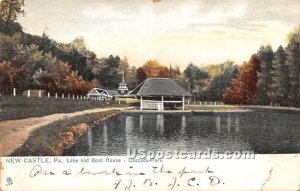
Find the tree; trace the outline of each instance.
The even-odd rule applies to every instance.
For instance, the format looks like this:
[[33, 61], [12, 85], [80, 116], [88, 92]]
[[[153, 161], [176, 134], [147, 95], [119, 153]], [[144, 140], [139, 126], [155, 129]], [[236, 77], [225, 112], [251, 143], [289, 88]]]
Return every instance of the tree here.
[[164, 66], [163, 66], [156, 60], [150, 60], [148, 61], [142, 66], [145, 72], [146, 72], [148, 77], [151, 78], [149, 77], [153, 78], [157, 77], [160, 71]]
[[232, 85], [231, 87], [226, 89], [225, 91], [224, 98], [224, 103], [235, 104], [247, 104], [254, 103], [255, 101], [256, 86], [257, 82], [258, 79], [257, 74], [260, 70], [260, 63], [256, 55], [255, 54], [250, 57], [249, 62], [245, 62], [240, 66], [238, 70], [237, 79], [233, 80]]
[[10, 61], [14, 58], [16, 52], [17, 46], [18, 44], [19, 46], [21, 36], [20, 34], [16, 34], [12, 36], [11, 36], [0, 34], [0, 62], [5, 61], [3, 60]]
[[166, 67], [164, 67], [160, 69], [158, 74], [157, 75], [158, 78], [169, 78], [170, 76], [170, 70]]
[[196, 78], [197, 73], [199, 70], [199, 68], [195, 65], [191, 63], [190, 63], [184, 71], [184, 74], [187, 79], [188, 79], [189, 85], [189, 90], [190, 92], [194, 89], [195, 85], [194, 83]]
[[13, 88], [15, 87], [16, 83], [15, 84], [15, 79], [18, 75], [24, 71], [24, 67], [14, 67], [12, 63], [4, 61], [4, 62], [0, 64], [0, 92], [5, 93], [11, 93]]
[[70, 65], [72, 70], [77, 71], [79, 75], [83, 77], [84, 80], [91, 80], [94, 78], [92, 70], [93, 70], [93, 66], [99, 61], [94, 53], [86, 49], [85, 41], [83, 37], [78, 37], [69, 43], [65, 44], [61, 43], [57, 45], [56, 44], [57, 48], [53, 49], [53, 50], [52, 54], [56, 56], [56, 57], [64, 62], [66, 62]]
[[282, 46], [279, 46], [277, 50], [274, 55], [273, 65], [272, 78], [271, 95], [270, 93], [271, 100], [277, 102], [281, 103], [285, 103], [288, 99], [289, 85], [289, 77], [287, 61], [287, 56], [285, 51]]
[[126, 76], [126, 83], [128, 84], [128, 88], [130, 89], [134, 89], [138, 84], [137, 83], [136, 72], [137, 74], [137, 68], [135, 66], [131, 66], [128, 70], [128, 72]]
[[170, 69], [171, 67], [171, 72], [170, 70], [171, 74], [171, 78], [175, 79], [175, 80], [179, 78], [180, 78], [181, 74], [182, 76], [180, 69], [178, 65], [176, 65], [174, 69], [171, 65]]
[[0, 3], [0, 22], [11, 23], [15, 21], [16, 20], [19, 13], [24, 13], [23, 9], [22, 11], [22, 6], [24, 6], [24, 0], [2, 0]]
[[270, 94], [271, 90], [272, 79], [271, 74], [272, 67], [273, 53], [272, 47], [269, 45], [265, 46], [261, 46], [257, 54], [258, 59], [260, 62], [261, 69], [259, 73], [258, 72], [257, 92], [256, 99], [257, 97], [257, 102], [261, 104], [268, 104], [270, 100], [268, 95]]
[[[217, 100], [221, 101], [223, 98], [224, 93], [226, 88], [230, 87], [231, 83], [232, 80], [236, 78], [237, 73], [238, 69], [236, 65], [231, 61], [225, 61], [227, 62], [221, 64], [215, 65], [209, 65], [205, 68], [208, 72], [210, 76], [209, 83], [208, 81], [207, 87], [208, 85], [207, 90], [205, 94], [210, 100]], [[205, 99], [205, 97], [202, 98]]]
[[0, 32], [4, 33], [5, 34], [12, 35], [16, 33], [17, 32], [22, 32], [22, 28], [20, 24], [15, 22], [14, 22], [17, 18], [20, 13], [24, 13], [23, 9], [22, 11], [22, 7], [24, 4], [24, 0], [1, 0], [0, 3]]
[[143, 67], [139, 67], [136, 72], [136, 76], [137, 82], [138, 84], [142, 83], [146, 78], [147, 80], [147, 75]]
[[288, 45], [286, 49], [287, 53], [287, 63], [289, 67], [289, 77], [290, 81], [289, 98], [292, 106], [293, 105], [300, 105], [300, 27], [297, 27], [289, 36], [289, 41]]
[[203, 91], [204, 83], [204, 82], [209, 76], [208, 72], [204, 69], [203, 68], [199, 68], [195, 65], [191, 63], [190, 63], [184, 71], [184, 74], [187, 79], [188, 79], [189, 85], [189, 90], [190, 92], [194, 92], [196, 97], [197, 96], [202, 88]]
[[22, 86], [19, 87], [20, 90], [31, 88], [36, 88], [36, 84], [34, 82], [34, 75], [38, 70], [42, 70], [44, 71], [48, 66], [52, 66], [55, 61], [55, 60], [52, 56], [47, 54], [43, 54], [39, 49], [37, 45], [31, 44], [33, 45], [27, 46], [19, 45], [17, 46], [15, 55], [13, 59], [12, 59], [14, 67], [24, 67], [24, 71], [21, 82]]
[[108, 58], [104, 58], [100, 59], [100, 62], [93, 71], [96, 80], [97, 79], [99, 81], [104, 88], [112, 89], [117, 88], [119, 84], [121, 81], [121, 76], [119, 73], [119, 67], [121, 62], [122, 62], [119, 56], [115, 56], [110, 55]]

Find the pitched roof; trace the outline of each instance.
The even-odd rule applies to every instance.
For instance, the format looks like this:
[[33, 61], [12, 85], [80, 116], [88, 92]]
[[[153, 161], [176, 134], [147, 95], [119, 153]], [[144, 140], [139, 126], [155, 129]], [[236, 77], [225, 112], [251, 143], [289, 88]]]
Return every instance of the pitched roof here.
[[191, 94], [185, 90], [178, 84], [173, 80], [168, 78], [148, 78], [143, 82], [135, 89], [131, 92], [131, 95], [144, 96], [191, 96]]
[[116, 90], [104, 90], [111, 96], [119, 95], [119, 92]]
[[100, 95], [103, 91], [103, 89], [98, 88], [94, 88], [86, 95]]

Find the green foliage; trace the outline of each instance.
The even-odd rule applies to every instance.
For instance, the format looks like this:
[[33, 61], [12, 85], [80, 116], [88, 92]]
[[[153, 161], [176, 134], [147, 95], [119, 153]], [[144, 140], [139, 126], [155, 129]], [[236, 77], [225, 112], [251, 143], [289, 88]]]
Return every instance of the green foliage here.
[[23, 9], [22, 11], [22, 7], [24, 4], [24, 0], [2, 0], [0, 3], [0, 22], [11, 23], [15, 21], [20, 13], [24, 13]]
[[231, 85], [231, 81], [236, 78], [238, 70], [238, 67], [232, 62], [228, 61], [222, 64], [207, 66], [206, 68], [210, 75], [210, 79], [208, 85], [206, 93], [207, 98], [203, 97], [207, 100], [212, 100], [219, 101], [223, 99], [223, 96], [226, 88], [227, 88]]
[[289, 77], [290, 81], [289, 98], [292, 106], [293, 105], [300, 105], [300, 43], [297, 38], [300, 34], [300, 27], [299, 27], [295, 29], [295, 30], [290, 36], [288, 45], [286, 49], [287, 53], [287, 63], [289, 67]]
[[272, 47], [269, 45], [267, 46], [261, 46], [257, 54], [258, 60], [259, 58], [261, 68], [258, 74], [257, 90], [256, 97], [257, 102], [261, 104], [268, 104], [270, 101], [268, 94], [270, 94], [271, 90], [272, 79], [271, 74], [272, 67], [273, 53]]
[[1, 0], [0, 3], [0, 33], [11, 35], [15, 34], [17, 32], [21, 32], [22, 30], [21, 24], [13, 22], [17, 19], [17, 18], [20, 13], [23, 13], [24, 15], [24, 10], [23, 12], [22, 7], [24, 4], [24, 0]]
[[0, 32], [0, 62], [6, 61], [10, 61], [14, 58], [16, 51], [18, 45], [19, 45], [21, 37], [21, 34], [17, 34], [10, 36], [6, 35], [2, 35]]
[[95, 77], [101, 84], [104, 88], [108, 88], [109, 89], [113, 88], [117, 88], [119, 84], [121, 81], [121, 74], [119, 74], [119, 67], [122, 61], [121, 60], [119, 56], [115, 56], [111, 55], [107, 58], [103, 58], [99, 60], [101, 61], [95, 67], [93, 71]]
[[93, 78], [92, 68], [98, 61], [95, 54], [94, 53], [87, 50], [82, 39], [75, 39], [75, 40], [69, 43], [65, 44], [58, 44], [57, 49], [52, 52], [52, 54], [56, 56], [59, 59], [63, 61], [68, 63], [71, 67], [72, 70], [77, 71], [78, 71], [78, 74], [82, 76], [84, 80], [92, 80]]
[[218, 101], [222, 100], [225, 89], [229, 87], [231, 84], [232, 79], [236, 78], [237, 72], [237, 67], [232, 61], [228, 61], [222, 64], [212, 65], [207, 65], [206, 67], [200, 68], [193, 64], [191, 62], [184, 71], [185, 76], [188, 80], [188, 86], [184, 84], [187, 82], [182, 81], [182, 86], [186, 86], [190, 88], [193, 93], [196, 97], [194, 98], [204, 101], [212, 101], [210, 100]]
[[204, 69], [203, 68], [199, 68], [195, 65], [192, 63], [190, 63], [184, 71], [184, 74], [187, 79], [188, 79], [189, 85], [189, 91], [191, 92], [195, 92], [197, 97], [197, 92], [199, 92], [202, 84], [204, 83], [204, 79], [205, 81], [209, 76], [208, 72]]
[[272, 78], [272, 83], [270, 97], [273, 102], [282, 103], [286, 102], [288, 100], [289, 84], [289, 79], [288, 66], [286, 62], [287, 60], [287, 56], [285, 51], [281, 45], [277, 50], [274, 55], [273, 63]]

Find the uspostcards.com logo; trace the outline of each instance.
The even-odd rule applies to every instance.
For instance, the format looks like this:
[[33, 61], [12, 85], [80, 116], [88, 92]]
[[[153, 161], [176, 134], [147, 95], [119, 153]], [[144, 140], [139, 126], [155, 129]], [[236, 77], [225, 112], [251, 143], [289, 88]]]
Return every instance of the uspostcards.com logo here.
[[131, 159], [147, 159], [151, 160], [156, 159], [255, 159], [255, 155], [254, 151], [227, 151], [221, 152], [209, 149], [201, 151], [181, 150], [180, 149], [163, 151], [157, 150], [137, 149], [133, 149], [129, 148], [131, 149], [127, 149], [127, 156]]

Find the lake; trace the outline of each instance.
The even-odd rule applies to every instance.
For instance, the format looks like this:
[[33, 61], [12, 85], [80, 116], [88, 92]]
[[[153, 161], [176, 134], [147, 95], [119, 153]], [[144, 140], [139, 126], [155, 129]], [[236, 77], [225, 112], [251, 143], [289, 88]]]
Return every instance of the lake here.
[[140, 148], [150, 150], [158, 150], [162, 151], [179, 149], [184, 150], [201, 151], [209, 149], [220, 152], [229, 151], [253, 151], [258, 154], [285, 153], [300, 153], [300, 115], [296, 114], [275, 113], [267, 112], [248, 112], [244, 113], [196, 114], [189, 113], [179, 114], [175, 113], [165, 114], [155, 114], [151, 113], [137, 114], [121, 114], [103, 123], [90, 128], [84, 135], [78, 138], [74, 146], [65, 152], [64, 155], [71, 156], [100, 156], [105, 155], [122, 156], [127, 155], [127, 148], [136, 149]]

